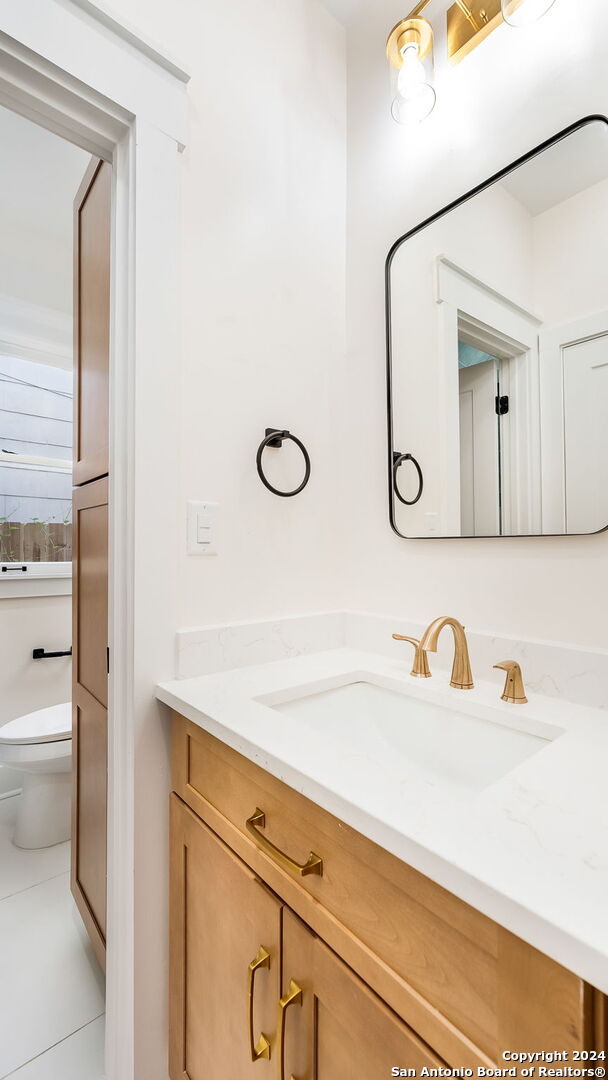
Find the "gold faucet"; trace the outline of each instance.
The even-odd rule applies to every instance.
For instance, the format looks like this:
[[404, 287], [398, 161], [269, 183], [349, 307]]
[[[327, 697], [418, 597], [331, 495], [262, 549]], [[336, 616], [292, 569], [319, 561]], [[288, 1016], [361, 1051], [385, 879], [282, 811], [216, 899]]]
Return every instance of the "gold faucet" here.
[[431, 674], [426, 651], [421, 648], [421, 644], [419, 640], [411, 637], [399, 635], [395, 633], [392, 636], [394, 640], [407, 642], [414, 646], [415, 651], [412, 669], [410, 673], [412, 677], [423, 678], [430, 678]]
[[519, 663], [507, 660], [494, 665], [494, 668], [503, 670], [507, 672], [504, 690], [502, 697], [503, 701], [516, 704], [525, 704], [528, 700], [525, 693], [525, 689], [521, 669]]
[[474, 685], [469, 656], [467, 641], [464, 627], [457, 619], [450, 617], [440, 617], [432, 622], [423, 635], [420, 642], [420, 649], [426, 652], [431, 651], [436, 653], [438, 640], [441, 632], [446, 626], [450, 626], [454, 636], [454, 658], [450, 685], [455, 688], [462, 689], [472, 689]]

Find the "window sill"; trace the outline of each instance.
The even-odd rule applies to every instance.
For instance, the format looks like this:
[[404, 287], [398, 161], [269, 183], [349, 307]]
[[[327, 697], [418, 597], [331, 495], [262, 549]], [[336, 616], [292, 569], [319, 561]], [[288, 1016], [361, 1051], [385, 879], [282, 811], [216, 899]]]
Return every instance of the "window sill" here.
[[71, 595], [72, 589], [72, 566], [70, 562], [65, 564], [28, 564], [28, 571], [18, 575], [13, 571], [2, 572], [1, 567], [9, 564], [0, 564], [0, 599], [48, 596]]

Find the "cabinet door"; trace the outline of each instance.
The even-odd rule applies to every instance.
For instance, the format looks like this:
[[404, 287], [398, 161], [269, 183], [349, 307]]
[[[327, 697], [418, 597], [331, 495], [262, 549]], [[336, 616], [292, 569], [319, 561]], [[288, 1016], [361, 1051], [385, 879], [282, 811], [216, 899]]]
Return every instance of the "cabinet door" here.
[[74, 485], [81, 485], [108, 473], [109, 423], [110, 268], [111, 264], [111, 184], [112, 166], [93, 158], [76, 196], [74, 207], [74, 458], [73, 479]]
[[170, 1080], [259, 1080], [276, 1076], [276, 1028], [280, 981], [281, 932], [282, 904], [229, 848], [173, 794], [171, 800], [171, 920], [170, 1041]]
[[277, 1077], [285, 1080], [367, 1080], [389, 1077], [394, 1067], [420, 1069], [424, 1066], [440, 1068], [444, 1063], [346, 965], [289, 910], [285, 908], [283, 922], [283, 980], [279, 1027]]
[[106, 904], [107, 734], [107, 684], [108, 610], [107, 587], [108, 543], [108, 480], [104, 479], [73, 490], [73, 658], [72, 673], [73, 733], [72, 762], [73, 780], [72, 869], [72, 892], [101, 965], [105, 962]]

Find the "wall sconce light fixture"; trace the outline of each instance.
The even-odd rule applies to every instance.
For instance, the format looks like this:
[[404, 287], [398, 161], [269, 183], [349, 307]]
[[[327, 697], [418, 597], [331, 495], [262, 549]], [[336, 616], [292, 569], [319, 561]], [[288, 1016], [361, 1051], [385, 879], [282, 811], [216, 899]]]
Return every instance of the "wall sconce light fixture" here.
[[545, 14], [556, 0], [501, 0], [502, 16], [505, 22], [512, 26], [521, 27], [528, 25], [535, 21]]
[[426, 0], [414, 9], [410, 16], [400, 21], [392, 30], [387, 43], [387, 54], [391, 67], [393, 90], [392, 115], [396, 122], [403, 124], [415, 124], [425, 119], [433, 110], [437, 98], [433, 85], [434, 74], [433, 65], [433, 30], [428, 20], [418, 17], [418, 11], [425, 6]]
[[[391, 111], [394, 119], [400, 124], [415, 124], [425, 119], [432, 111], [435, 105], [433, 50], [433, 30], [429, 21], [420, 15], [431, 0], [420, 0], [413, 10], [392, 29], [387, 42], [387, 55], [391, 68], [393, 98]], [[537, 20], [551, 8], [556, 0], [462, 0], [456, 0], [447, 10], [447, 38], [448, 58], [453, 63], [458, 63], [473, 50], [495, 29], [504, 23], [518, 27], [526, 26]]]

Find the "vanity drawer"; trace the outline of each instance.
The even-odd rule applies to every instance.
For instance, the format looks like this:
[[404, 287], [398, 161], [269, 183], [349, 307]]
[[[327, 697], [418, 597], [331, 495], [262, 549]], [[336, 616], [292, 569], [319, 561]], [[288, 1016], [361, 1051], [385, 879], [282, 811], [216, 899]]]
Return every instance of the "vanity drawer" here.
[[[174, 713], [173, 782], [175, 792], [223, 839], [450, 1064], [458, 1067], [500, 1061], [503, 1050], [583, 1050], [591, 1037], [589, 992], [581, 980], [269, 774], [183, 718]], [[322, 875], [313, 871], [303, 876], [289, 868], [289, 860], [306, 866], [312, 852], [323, 860]], [[265, 814], [264, 822], [250, 823], [258, 808]], [[268, 843], [288, 857], [287, 861], [268, 847]]]

